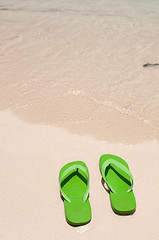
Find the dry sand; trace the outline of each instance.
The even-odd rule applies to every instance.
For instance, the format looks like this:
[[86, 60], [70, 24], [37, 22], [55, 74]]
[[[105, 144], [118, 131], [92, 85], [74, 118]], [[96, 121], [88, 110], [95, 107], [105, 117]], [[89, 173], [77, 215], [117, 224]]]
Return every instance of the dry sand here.
[[[159, 34], [159, 2], [127, 1], [81, 1], [80, 5], [78, 1], [26, 1], [0, 0], [0, 127], [0, 240], [39, 240], [88, 239], [139, 240], [159, 239], [158, 225], [159, 221], [159, 160], [159, 67], [143, 68], [143, 64], [150, 62], [154, 63], [159, 62], [158, 48]], [[85, 226], [73, 228], [66, 223], [64, 213], [64, 206], [60, 196], [58, 178], [59, 171], [64, 164], [75, 160], [82, 160], [87, 164], [90, 174], [90, 201], [92, 208], [92, 221]], [[128, 162], [134, 179], [134, 191], [137, 203], [137, 211], [131, 216], [119, 216], [113, 213], [110, 205], [109, 196], [102, 186], [98, 162], [100, 156], [105, 153], [117, 154]]]
[[[85, 137], [70, 133], [63, 129], [51, 126], [37, 125], [31, 125], [23, 122], [15, 117], [9, 112], [1, 112], [0, 115], [0, 183], [1, 194], [0, 203], [0, 239], [11, 240], [20, 240], [81, 239], [116, 239], [121, 240], [128, 238], [132, 240], [141, 239], [159, 239], [158, 227], [159, 217], [158, 212], [159, 208], [158, 204], [159, 200], [158, 175], [159, 163], [158, 159], [159, 153], [159, 144], [155, 141], [139, 143], [130, 145], [119, 143], [111, 143], [97, 140], [92, 137]], [[62, 166], [70, 161], [81, 160], [87, 164], [90, 174], [90, 201], [92, 209], [92, 221], [85, 226], [73, 228], [66, 223], [64, 213], [64, 206], [60, 196], [58, 178], [59, 171]], [[98, 161], [102, 153], [112, 153], [123, 157], [128, 163], [134, 178], [134, 192], [137, 202], [137, 209], [133, 216], [119, 216], [114, 213], [111, 208], [108, 194], [104, 189], [101, 183], [101, 178]]]

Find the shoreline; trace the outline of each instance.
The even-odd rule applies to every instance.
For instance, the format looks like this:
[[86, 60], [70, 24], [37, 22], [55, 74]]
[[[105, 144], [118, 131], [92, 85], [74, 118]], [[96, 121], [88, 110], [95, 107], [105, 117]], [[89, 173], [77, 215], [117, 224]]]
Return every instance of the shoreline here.
[[23, 121], [34, 125], [38, 124], [46, 126], [54, 126], [65, 129], [71, 133], [89, 137], [89, 136], [93, 137], [98, 140], [102, 141], [106, 141], [114, 143], [116, 142], [120, 142], [128, 144], [134, 144], [140, 142], [155, 140], [159, 141], [159, 130], [152, 127], [149, 124], [137, 119], [133, 116], [122, 113], [111, 107], [100, 105], [91, 100], [87, 101], [81, 96], [69, 96], [61, 100], [59, 99], [57, 100], [59, 108], [52, 105], [47, 105], [46, 111], [41, 112], [41, 107], [35, 106], [34, 108], [30, 107], [30, 109], [20, 108], [14, 109], [13, 114], [17, 117]]

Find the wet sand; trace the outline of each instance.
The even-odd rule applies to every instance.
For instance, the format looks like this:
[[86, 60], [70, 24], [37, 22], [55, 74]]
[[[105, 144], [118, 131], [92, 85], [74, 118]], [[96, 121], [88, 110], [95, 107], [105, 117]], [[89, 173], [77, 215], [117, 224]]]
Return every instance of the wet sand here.
[[[95, 127], [101, 125], [98, 118], [103, 123], [108, 120], [107, 110], [112, 109], [147, 124], [151, 131], [159, 132], [159, 85], [158, 81], [159, 71], [159, 66], [143, 68], [143, 65], [149, 62], [154, 63], [159, 62], [158, 49], [159, 30], [158, 32], [159, 10], [157, 2], [135, 2], [131, 3], [122, 1], [102, 1], [98, 3], [88, 1], [80, 5], [78, 1], [58, 2], [38, 2], [18, 1], [13, 4], [2, 4], [0, 18], [1, 23], [0, 36], [0, 70], [1, 74], [0, 89], [0, 110], [10, 109], [15, 115], [28, 122], [58, 125], [60, 127], [67, 126], [74, 129], [81, 128], [87, 122]], [[87, 134], [94, 134], [90, 129]], [[95, 119], [96, 124], [91, 122]], [[71, 126], [77, 124], [78, 126]]]

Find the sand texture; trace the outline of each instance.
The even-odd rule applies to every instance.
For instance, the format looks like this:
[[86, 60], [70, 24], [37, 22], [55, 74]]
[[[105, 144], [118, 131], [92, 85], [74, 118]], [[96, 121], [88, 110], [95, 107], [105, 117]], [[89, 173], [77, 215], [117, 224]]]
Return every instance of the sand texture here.
[[[159, 111], [159, 65], [143, 67], [146, 63], [159, 63], [159, 3], [155, 1], [100, 0], [72, 1], [52, 1], [0, 0], [0, 240], [64, 240], [82, 239], [143, 240], [159, 240], [158, 224], [159, 220]], [[73, 228], [66, 223], [63, 203], [60, 197], [58, 175], [61, 168], [64, 164], [77, 160], [83, 161], [88, 165], [90, 176], [90, 201], [92, 209], [92, 221], [85, 226]], [[131, 216], [117, 216], [111, 209], [109, 195], [102, 186], [99, 168], [99, 157], [105, 153], [116, 154], [127, 161], [134, 179], [134, 192], [137, 203], [137, 211]]]

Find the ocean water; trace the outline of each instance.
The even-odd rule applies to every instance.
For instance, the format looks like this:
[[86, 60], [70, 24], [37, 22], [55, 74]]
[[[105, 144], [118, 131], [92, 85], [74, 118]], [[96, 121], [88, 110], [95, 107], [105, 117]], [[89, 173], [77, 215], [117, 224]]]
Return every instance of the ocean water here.
[[[37, 0], [33, 1], [21, 0], [0, 0], [0, 110], [10, 110], [15, 114], [29, 122], [61, 125], [65, 122], [65, 126], [73, 124], [92, 124], [93, 119], [97, 117], [99, 113], [106, 117], [107, 113], [105, 107], [113, 108], [124, 115], [132, 116], [142, 122], [147, 124], [157, 131], [159, 130], [159, 65], [143, 67], [145, 63], [159, 63], [159, 1], [142, 0], [138, 1], [134, 0], [102, 0], [98, 1], [92, 0], [65, 0], [51, 1]], [[96, 125], [100, 124], [97, 119]]]

